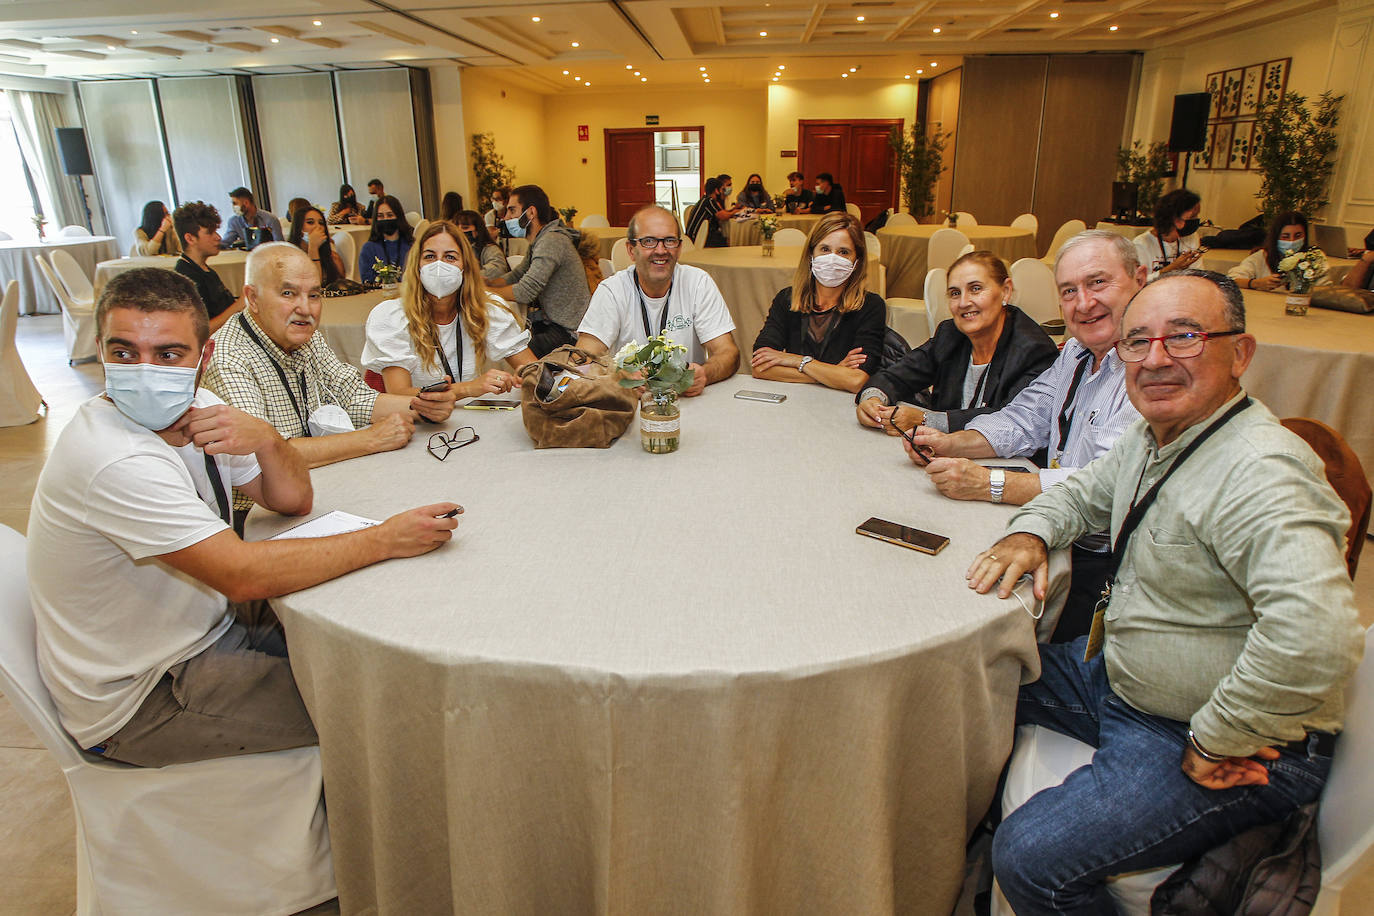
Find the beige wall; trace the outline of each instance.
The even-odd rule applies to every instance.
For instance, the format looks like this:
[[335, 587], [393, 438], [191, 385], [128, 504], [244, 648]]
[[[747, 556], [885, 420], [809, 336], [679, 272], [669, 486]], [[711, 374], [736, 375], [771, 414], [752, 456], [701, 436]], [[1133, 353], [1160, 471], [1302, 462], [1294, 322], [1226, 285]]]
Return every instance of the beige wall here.
[[[546, 143], [554, 134], [546, 128], [545, 108], [546, 96], [512, 86], [503, 77], [503, 68], [466, 68], [461, 76], [462, 122], [465, 133], [465, 149], [470, 151], [472, 134], [489, 131], [495, 136], [497, 151], [515, 172], [515, 183], [539, 183], [548, 190], [549, 161]], [[474, 196], [471, 200], [472, 208], [478, 210], [479, 203]], [[441, 177], [445, 167], [441, 161]]]
[[476, 201], [473, 196], [474, 182], [469, 163], [470, 140], [466, 125], [462, 95], [463, 74], [456, 65], [436, 65], [429, 68], [434, 120], [439, 196], [450, 190], [458, 192], [464, 198], [465, 206], [476, 208]]

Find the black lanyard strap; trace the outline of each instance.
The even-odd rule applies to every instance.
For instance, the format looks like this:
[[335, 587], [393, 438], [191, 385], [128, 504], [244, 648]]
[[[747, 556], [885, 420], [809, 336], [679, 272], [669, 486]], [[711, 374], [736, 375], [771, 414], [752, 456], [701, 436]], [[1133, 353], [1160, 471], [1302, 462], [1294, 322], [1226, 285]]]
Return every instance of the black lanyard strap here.
[[[240, 324], [242, 328], [268, 359], [276, 372], [291, 403], [301, 422], [304, 437], [311, 437], [308, 425], [308, 414], [302, 407], [291, 386], [284, 370], [267, 349], [260, 337], [254, 332], [244, 313], [240, 312], [238, 316]], [[299, 373], [302, 400], [306, 399], [308, 394], [304, 370]]]
[[[976, 385], [973, 395], [966, 409], [975, 409], [980, 406], [979, 402], [981, 398], [987, 378], [991, 371], [992, 365], [990, 361], [986, 366]], [[969, 366], [972, 367], [972, 361]]]
[[232, 519], [231, 508], [223, 481], [216, 462], [212, 456], [207, 453], [203, 453], [207, 474], [218, 508], [220, 517], [224, 520], [226, 524], [232, 526]]
[[[645, 298], [636, 273], [633, 277], [640, 304], [643, 327], [646, 337], [654, 336], [650, 326]], [[659, 321], [658, 336], [663, 336], [670, 306], [673, 284], [670, 279], [669, 289], [664, 299], [664, 306]]]
[[[1063, 455], [1065, 444], [1076, 412], [1075, 396], [1081, 384], [1087, 375], [1091, 362], [1092, 351], [1086, 349], [1078, 355], [1079, 363], [1072, 381], [1061, 407], [1058, 419], [1059, 425], [1059, 431], [1057, 449], [1058, 454]], [[1071, 414], [1071, 408], [1075, 408]]]
[[[454, 385], [462, 381], [463, 363], [463, 355], [462, 346], [463, 338], [461, 313], [455, 317], [457, 341], [456, 345], [457, 373], [454, 373], [441, 344], [436, 344], [436, 350], [444, 371]], [[438, 332], [436, 325], [436, 337]]]

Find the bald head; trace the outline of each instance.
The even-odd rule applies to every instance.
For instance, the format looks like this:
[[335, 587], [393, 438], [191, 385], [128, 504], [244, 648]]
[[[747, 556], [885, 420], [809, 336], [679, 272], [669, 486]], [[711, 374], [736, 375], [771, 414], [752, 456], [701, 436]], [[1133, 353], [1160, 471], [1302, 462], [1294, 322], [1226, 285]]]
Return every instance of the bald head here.
[[307, 266], [313, 263], [308, 255], [300, 248], [287, 242], [271, 242], [257, 247], [250, 252], [246, 260], [245, 271], [245, 285], [260, 288], [265, 285], [272, 285], [288, 266], [303, 261]]
[[651, 205], [641, 209], [634, 214], [629, 221], [627, 235], [628, 239], [633, 240], [639, 236], [639, 225], [642, 219], [653, 214], [672, 222], [677, 235], [681, 236], [681, 227], [676, 215], [665, 208], [655, 205]]

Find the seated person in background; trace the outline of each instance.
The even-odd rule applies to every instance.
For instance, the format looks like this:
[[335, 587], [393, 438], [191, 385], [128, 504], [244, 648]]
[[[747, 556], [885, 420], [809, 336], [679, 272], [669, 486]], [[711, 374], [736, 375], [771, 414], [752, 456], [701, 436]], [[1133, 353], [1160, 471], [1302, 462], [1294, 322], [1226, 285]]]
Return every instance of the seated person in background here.
[[439, 220], [454, 222], [458, 214], [464, 210], [462, 196], [456, 192], [450, 191], [445, 193], [441, 201]]
[[480, 265], [480, 273], [484, 280], [497, 279], [509, 272], [509, 264], [499, 245], [493, 240], [480, 214], [470, 210], [461, 210], [453, 221], [472, 247]]
[[662, 207], [649, 206], [631, 216], [627, 241], [634, 266], [620, 271], [599, 286], [579, 330], [577, 346], [595, 355], [617, 352], [628, 343], [644, 344], [649, 337], [662, 335], [685, 347], [696, 380], [685, 396], [700, 395], [706, 385], [731, 377], [739, 366], [739, 351], [733, 340], [734, 323], [713, 279], [702, 269], [677, 263], [681, 250], [681, 230], [675, 215]]
[[[1055, 362], [1001, 410], [971, 419], [963, 431], [946, 433], [920, 426], [903, 446], [913, 463], [924, 466], [934, 485], [949, 498], [1024, 504], [1106, 452], [1138, 415], [1126, 394], [1124, 365], [1115, 349], [1122, 313], [1145, 279], [1132, 242], [1109, 231], [1089, 230], [1072, 237], [1056, 254], [1055, 277], [1069, 337]], [[1071, 587], [1053, 639], [1063, 642], [1086, 633], [1110, 563], [1110, 547], [1106, 533], [1089, 533], [1073, 545]], [[1046, 449], [1049, 467], [1035, 472], [993, 471], [968, 459], [1034, 455]]]
[[342, 258], [333, 248], [324, 215], [319, 209], [307, 205], [296, 210], [291, 222], [290, 242], [305, 252], [317, 266], [321, 276], [321, 283], [326, 286], [346, 276], [346, 270]]
[[1187, 270], [1150, 283], [1125, 313], [1118, 351], [1127, 361], [1127, 392], [1145, 422], [1132, 425], [1108, 453], [1015, 513], [1003, 538], [976, 558], [968, 573], [969, 586], [985, 593], [999, 582], [1004, 598], [1022, 572], [1033, 572], [1037, 596], [1045, 592], [1047, 550], [1066, 546], [1089, 531], [1118, 530], [1124, 549], [1102, 625], [1100, 649], [1085, 636], [1068, 645], [1042, 645], [1040, 679], [1020, 688], [1015, 720], [1065, 733], [1096, 748], [1092, 762], [1011, 812], [993, 836], [992, 861], [998, 883], [1017, 914], [1113, 912], [1104, 883], [1112, 876], [1192, 860], [1251, 827], [1277, 822], [1320, 796], [1344, 716], [1344, 687], [1359, 661], [1364, 640], [1344, 557], [1349, 511], [1327, 482], [1322, 459], [1239, 386], [1257, 344], [1245, 329], [1244, 302], [1234, 283], [1214, 273]]
[[[892, 435], [921, 426], [947, 433], [964, 429], [972, 418], [1001, 409], [1056, 361], [1059, 350], [1037, 322], [1009, 303], [1014, 291], [1004, 262], [990, 251], [973, 251], [955, 260], [948, 272], [949, 318], [937, 327], [935, 336], [871, 378], [857, 400], [857, 416], [862, 425], [883, 429]], [[920, 397], [929, 408], [893, 406]]]
[[[286, 224], [289, 226], [293, 221], [296, 213], [303, 209], [311, 206], [310, 202], [307, 198], [301, 197], [291, 198], [287, 205], [286, 212]], [[290, 240], [289, 238], [284, 240]]]
[[[502, 298], [486, 291], [475, 253], [460, 230], [452, 223], [438, 221], [428, 226], [416, 243], [419, 256], [410, 258], [402, 278], [400, 297], [374, 306], [366, 322], [366, 340], [362, 356], [363, 367], [381, 375], [387, 393], [414, 396], [421, 388], [448, 380], [457, 399], [504, 393], [520, 385], [513, 373], [536, 358], [528, 347], [530, 334]], [[512, 372], [503, 371], [498, 364], [506, 360]]]
[[376, 527], [335, 538], [244, 542], [232, 531], [227, 491], [231, 486], [267, 510], [302, 516], [311, 510], [313, 491], [305, 462], [270, 425], [226, 405], [197, 383], [209, 350], [207, 317], [191, 283], [171, 271], [141, 267], [114, 277], [102, 291], [95, 318], [106, 375], [104, 393], [85, 402], [59, 437], [37, 483], [28, 528], [28, 574], [37, 634], [39, 669], [65, 728], [81, 747], [123, 763], [151, 767], [312, 745], [317, 735], [293, 681], [282, 628], [264, 599], [306, 588], [385, 558], [423, 554], [449, 539], [456, 520], [434, 517], [455, 508], [451, 502], [403, 513]]
[[370, 200], [364, 212], [365, 219], [370, 222], [376, 219], [376, 209], [387, 197], [382, 181], [378, 178], [372, 178], [367, 184]]
[[1157, 203], [1154, 211], [1152, 228], [1134, 238], [1137, 260], [1147, 268], [1147, 280], [1153, 280], [1160, 274], [1191, 267], [1203, 254], [1198, 236], [1201, 197], [1188, 189], [1180, 188], [1164, 194]]
[[753, 173], [748, 177], [746, 184], [737, 201], [737, 206], [753, 210], [773, 211], [774, 207], [772, 199], [764, 189], [761, 176], [757, 173]]
[[171, 216], [162, 201], [149, 201], [143, 209], [141, 223], [134, 233], [139, 254], [144, 256], [175, 255], [180, 253], [181, 249]]
[[[248, 257], [244, 311], [213, 336], [217, 344], [204, 384], [231, 405], [269, 423], [282, 434], [312, 468], [355, 457], [403, 447], [413, 435], [414, 413], [439, 423], [450, 416], [456, 396], [451, 391], [424, 393], [411, 397], [378, 393], [364, 384], [359, 370], [339, 360], [318, 330], [322, 301], [319, 272], [302, 250], [290, 244], [270, 244], [254, 250]], [[236, 510], [247, 510], [248, 501], [236, 495]]]
[[1341, 282], [1342, 286], [1351, 289], [1362, 290], [1374, 290], [1374, 229], [1364, 239], [1366, 247], [1363, 251], [1351, 250], [1351, 256], [1358, 258], [1357, 264], [1353, 265]]
[[274, 215], [256, 207], [252, 192], [243, 186], [229, 192], [235, 214], [229, 219], [227, 229], [221, 240], [221, 247], [228, 248], [238, 243], [248, 244], [248, 228], [263, 230], [270, 234], [270, 240], [282, 241], [284, 237], [280, 220]]
[[794, 171], [788, 174], [789, 187], [784, 193], [786, 211], [793, 214], [811, 212], [811, 206], [814, 200], [814, 194], [811, 189], [806, 188], [804, 175], [798, 171]]
[[508, 196], [504, 227], [510, 237], [530, 239], [528, 253], [517, 267], [500, 277], [489, 280], [488, 287], [505, 298], [526, 306], [532, 338], [529, 346], [537, 357], [542, 357], [558, 347], [575, 341], [577, 328], [587, 310], [590, 294], [586, 272], [577, 249], [581, 233], [563, 224], [552, 208], [544, 191], [536, 185], [525, 185], [512, 190]]
[[505, 214], [511, 191], [510, 186], [503, 186], [493, 190], [490, 202], [491, 206], [489, 210], [484, 212], [484, 222], [492, 231], [492, 236], [494, 240], [502, 237], [500, 230], [504, 227]]
[[191, 280], [208, 314], [210, 333], [216, 331], [230, 318], [242, 309], [241, 291], [230, 292], [216, 272], [208, 266], [208, 259], [220, 252], [220, 218], [215, 208], [199, 201], [182, 204], [173, 216], [175, 233], [181, 242], [182, 253], [175, 266], [176, 271]]
[[[1309, 229], [1307, 217], [1296, 210], [1278, 214], [1271, 224], [1263, 248], [1253, 252], [1237, 266], [1229, 270], [1227, 275], [1241, 287], [1266, 291], [1280, 291], [1286, 289], [1287, 281], [1278, 271], [1278, 264], [1288, 255], [1309, 249]], [[1329, 282], [1324, 271], [1321, 276], [1314, 280], [1314, 286]]]
[[753, 344], [752, 369], [753, 377], [788, 382], [812, 382], [852, 392], [858, 391], [878, 369], [886, 333], [886, 306], [880, 295], [867, 289], [868, 262], [863, 228], [847, 213], [834, 213], [821, 218], [812, 228], [790, 286], [776, 293], [764, 325]]
[[599, 236], [589, 232], [580, 232], [577, 244], [577, 252], [583, 267], [584, 273], [590, 294], [594, 294], [597, 288], [602, 281], [600, 261], [601, 257], [601, 246]]
[[691, 212], [687, 228], [688, 237], [695, 241], [700, 228], [704, 223], [708, 227], [704, 247], [726, 247], [728, 242], [720, 224], [734, 217], [739, 209], [724, 209], [724, 191], [719, 178], [710, 178], [704, 183], [703, 196]]
[[367, 225], [367, 219], [363, 214], [363, 209], [357, 200], [355, 192], [351, 185], [345, 183], [341, 185], [338, 200], [331, 205], [327, 218], [330, 224], [342, 224]]
[[834, 183], [832, 174], [826, 172], [822, 172], [817, 175], [815, 192], [810, 209], [810, 213], [847, 212], [846, 202], [842, 187]]
[[379, 260], [385, 264], [404, 268], [414, 238], [413, 229], [406, 220], [402, 206], [396, 198], [388, 196], [376, 203], [369, 239], [361, 248], [359, 255], [360, 279], [364, 282], [376, 282], [375, 264]]

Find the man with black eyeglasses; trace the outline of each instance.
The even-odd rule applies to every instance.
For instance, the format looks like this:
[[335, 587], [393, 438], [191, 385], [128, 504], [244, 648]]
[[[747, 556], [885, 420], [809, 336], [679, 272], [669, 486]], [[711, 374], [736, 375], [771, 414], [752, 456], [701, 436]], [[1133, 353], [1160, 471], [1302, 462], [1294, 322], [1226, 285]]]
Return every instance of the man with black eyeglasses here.
[[[1345, 556], [1349, 511], [1327, 481], [1322, 460], [1239, 385], [1257, 345], [1246, 331], [1243, 299], [1233, 279], [1189, 268], [1161, 275], [1133, 299], [1114, 350], [1125, 363], [1127, 392], [1142, 418], [1103, 456], [1025, 506], [1008, 522], [1008, 535], [976, 557], [968, 572], [970, 588], [1007, 597], [1021, 574], [1032, 573], [1037, 597], [1046, 590], [1046, 553], [1095, 530], [1113, 533], [1108, 582], [1089, 634], [1069, 644], [1040, 647], [1041, 678], [1019, 690], [1016, 721], [1052, 729], [1096, 748], [1091, 763], [1017, 807], [997, 829], [991, 855], [999, 884], [1017, 914], [1111, 911], [1105, 884], [1111, 876], [1185, 863], [1254, 826], [1275, 823], [1319, 797], [1344, 716], [1343, 687], [1360, 660], [1363, 641]], [[1191, 911], [1176, 899], [1165, 912]]]
[[642, 345], [650, 336], [664, 336], [686, 348], [696, 380], [686, 396], [700, 395], [705, 386], [733, 375], [739, 367], [739, 351], [733, 339], [734, 323], [714, 280], [702, 269], [677, 263], [681, 252], [681, 229], [675, 214], [653, 205], [636, 212], [629, 222], [627, 242], [634, 264], [599, 284], [579, 328], [578, 347], [596, 355], [618, 350], [631, 343]]

